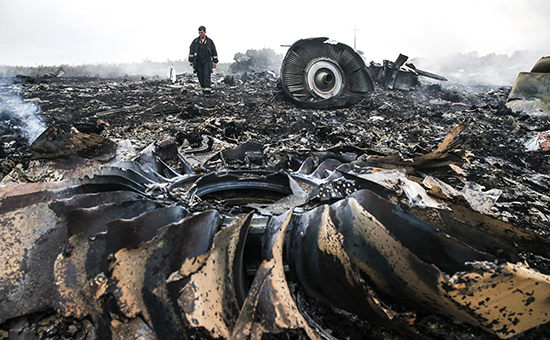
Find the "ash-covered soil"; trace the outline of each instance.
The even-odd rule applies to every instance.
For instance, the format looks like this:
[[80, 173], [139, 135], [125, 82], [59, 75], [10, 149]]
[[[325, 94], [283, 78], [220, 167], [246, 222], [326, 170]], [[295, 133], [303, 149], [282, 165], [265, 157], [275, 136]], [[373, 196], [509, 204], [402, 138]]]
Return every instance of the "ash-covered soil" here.
[[[469, 151], [469, 160], [458, 169], [449, 167], [434, 168], [428, 173], [460, 189], [468, 181], [473, 181], [489, 189], [498, 189], [503, 192], [490, 212], [497, 217], [520, 227], [530, 229], [544, 235], [550, 235], [550, 158], [548, 150], [528, 151], [525, 144], [539, 132], [550, 130], [550, 123], [547, 119], [509, 110], [504, 104], [511, 87], [472, 86], [426, 81], [414, 91], [390, 91], [379, 88], [353, 107], [330, 110], [304, 109], [284, 100], [277, 86], [277, 75], [269, 71], [228, 76], [215, 73], [212, 96], [204, 96], [198, 89], [198, 83], [193, 75], [183, 74], [174, 85], [168, 80], [125, 77], [117, 78], [25, 78], [20, 85], [25, 100], [36, 103], [41, 109], [39, 114], [47, 126], [72, 126], [82, 132], [98, 134], [114, 141], [129, 140], [138, 152], [157, 140], [175, 139], [180, 146], [194, 148], [201, 146], [205, 134], [232, 146], [250, 140], [260, 141], [270, 150], [324, 150], [335, 146], [350, 145], [388, 155], [398, 155], [407, 160], [434, 151], [447, 135], [462, 122], [469, 126], [460, 134], [454, 148]], [[324, 305], [311, 301], [316, 317], [339, 338], [406, 339], [402, 335], [368, 324], [351, 316], [336, 313]], [[38, 163], [31, 163], [31, 153], [26, 140], [15, 134], [2, 135], [0, 176], [3, 180], [38, 181], [48, 179], [24, 177], [25, 169]], [[438, 339], [495, 339], [495, 337], [465, 325], [455, 325], [441, 317], [421, 314], [420, 326], [426, 334]], [[547, 325], [521, 335], [520, 339], [550, 338], [550, 332]], [[75, 324], [65, 321], [67, 328], [77, 333], [85, 328], [85, 324]], [[45, 339], [70, 338], [61, 331]], [[56, 321], [62, 330], [64, 323]]]
[[[456, 147], [470, 152], [470, 162], [463, 165], [460, 173], [445, 168], [434, 175], [459, 189], [467, 180], [476, 182], [488, 189], [503, 190], [492, 213], [509, 222], [547, 234], [550, 230], [549, 186], [550, 158], [547, 150], [528, 151], [525, 144], [539, 132], [550, 130], [550, 120], [512, 111], [504, 106], [511, 87], [479, 86], [465, 86], [440, 82], [425, 82], [414, 91], [389, 91], [378, 88], [358, 104], [348, 108], [328, 110], [304, 109], [284, 100], [277, 87], [277, 76], [270, 71], [227, 76], [214, 74], [214, 90], [211, 96], [204, 96], [198, 89], [196, 77], [184, 73], [174, 85], [169, 80], [130, 78], [27, 78], [22, 86], [24, 99], [37, 103], [46, 126], [66, 125], [75, 127], [82, 132], [99, 134], [114, 141], [128, 138], [138, 152], [153, 142], [171, 138], [190, 147], [200, 147], [204, 134], [233, 145], [252, 140], [266, 144], [270, 150], [298, 150], [327, 149], [335, 146], [348, 145], [409, 159], [435, 150], [449, 132], [462, 123], [468, 123], [468, 128], [460, 134]], [[3, 135], [1, 176], [5, 176], [19, 163], [24, 168], [28, 166], [30, 152], [24, 139], [14, 134]]]

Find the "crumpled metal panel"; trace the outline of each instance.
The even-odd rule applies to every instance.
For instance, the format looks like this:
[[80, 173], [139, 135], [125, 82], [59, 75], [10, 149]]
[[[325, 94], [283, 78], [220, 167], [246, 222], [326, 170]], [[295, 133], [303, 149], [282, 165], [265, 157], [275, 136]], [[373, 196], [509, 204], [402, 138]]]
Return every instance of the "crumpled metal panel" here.
[[312, 327], [300, 312], [293, 298], [285, 275], [283, 259], [283, 249], [285, 234], [292, 216], [292, 209], [272, 219], [268, 225], [265, 240], [264, 259], [257, 271], [235, 326], [232, 332], [231, 338], [236, 340], [241, 339], [259, 340], [264, 339], [266, 335], [275, 335], [283, 333], [293, 334], [299, 338], [308, 338], [313, 340], [322, 338]]
[[543, 57], [535, 64], [531, 72], [520, 72], [508, 96], [506, 106], [513, 110], [520, 110], [537, 115], [550, 115], [550, 66], [550, 57]]
[[237, 320], [240, 309], [246, 297], [247, 291], [242, 262], [243, 252], [252, 214], [251, 213], [233, 222], [229, 227], [221, 230], [214, 238], [213, 247], [203, 266], [196, 272], [190, 275], [189, 281], [182, 290], [178, 299], [178, 303], [184, 314], [187, 326], [209, 337], [229, 339], [233, 328]]
[[[455, 203], [449, 204], [450, 210], [412, 207], [406, 212], [408, 198], [390, 188], [360, 177], [375, 170], [356, 151], [349, 150], [339, 156], [329, 152], [317, 152], [293, 173], [249, 171], [219, 173], [213, 176], [182, 175], [181, 180], [163, 177], [172, 173], [156, 166], [153, 157], [146, 173], [138, 163], [125, 162], [124, 168], [108, 167], [94, 171], [94, 176], [53, 185], [15, 186], [13, 192], [0, 187], [0, 222], [5, 233], [0, 246], [6, 253], [0, 292], [5, 299], [0, 306], [2, 320], [54, 307], [61, 316], [92, 320], [86, 326], [95, 338], [118, 338], [177, 339], [190, 337], [259, 339], [284, 335], [314, 339], [331, 338], [314, 321], [295, 294], [304, 295], [414, 337], [419, 335], [410, 323], [415, 319], [400, 314], [389, 306], [424, 310], [446, 316], [457, 322], [467, 322], [505, 339], [548, 321], [546, 299], [550, 285], [549, 277], [530, 268], [515, 264], [520, 258], [518, 248], [548, 257], [550, 241]], [[267, 224], [254, 278], [245, 273], [245, 257], [248, 240], [256, 240], [263, 227], [252, 224], [254, 212], [239, 215], [229, 226], [222, 227], [222, 216], [214, 210], [190, 216], [178, 203], [189, 203], [189, 196], [178, 201], [177, 190], [190, 195], [211, 192], [221, 182], [228, 190], [253, 185], [255, 191], [264, 188], [285, 194], [269, 209], [264, 202], [256, 206], [272, 218]], [[453, 132], [434, 156], [424, 159], [431, 161], [446, 153], [452, 141]], [[19, 295], [30, 300], [13, 302]], [[460, 241], [442, 231], [460, 237]], [[253, 203], [241, 207], [248, 210]]]
[[90, 190], [90, 183], [96, 191], [104, 185], [94, 186], [92, 180], [86, 180], [70, 180], [58, 183], [45, 183], [13, 186], [8, 188], [1, 188], [2, 199], [0, 209], [1, 240], [0, 247], [1, 251], [0, 258], [3, 264], [0, 285], [1, 298], [0, 321], [32, 312], [50, 308], [54, 302], [55, 291], [54, 284], [54, 264], [58, 255], [66, 250], [70, 233], [64, 213], [74, 209], [70, 207], [95, 206], [99, 200], [116, 201], [123, 198], [137, 197], [132, 194], [113, 194], [107, 195], [95, 194], [79, 200], [76, 195], [70, 200], [65, 199], [78, 193]]
[[61, 252], [68, 237], [65, 221], [48, 208], [49, 203], [45, 202], [26, 206], [22, 208], [0, 214], [0, 261], [1, 265], [0, 278], [0, 322], [18, 316], [42, 310], [51, 306], [54, 291], [53, 286], [53, 269], [55, 258]]
[[438, 291], [438, 284], [444, 280], [442, 273], [435, 265], [429, 265], [422, 261], [393, 236], [389, 230], [368, 211], [364, 209], [355, 199], [350, 198], [337, 203], [331, 208], [337, 228], [342, 235], [344, 246], [351, 260], [373, 286], [376, 291], [382, 296], [412, 307], [420, 305], [433, 311], [446, 315], [463, 322], [475, 323], [475, 319], [458, 311], [451, 301], [440, 300], [441, 292]]
[[546, 258], [550, 258], [550, 239], [535, 232], [530, 230], [516, 227], [511, 224], [495, 218], [489, 215], [482, 214], [458, 204], [449, 204], [450, 210], [436, 210], [426, 211], [415, 210], [411, 212], [429, 223], [433, 226], [447, 233], [456, 237], [477, 250], [497, 255], [500, 258], [509, 262], [518, 262], [523, 261], [518, 254], [523, 251], [528, 252], [542, 256]]
[[67, 250], [58, 256], [55, 265], [55, 273], [57, 290], [54, 304], [59, 313], [67, 317], [82, 318], [91, 314], [95, 320], [101, 313], [103, 307], [98, 300], [108, 289], [108, 279], [106, 275], [109, 271], [110, 257], [122, 248], [137, 248], [141, 243], [153, 240], [160, 228], [182, 220], [188, 213], [185, 209], [175, 206], [143, 213], [135, 218], [127, 220], [115, 220], [108, 223], [110, 229], [104, 234], [98, 235], [91, 238], [81, 233], [76, 234], [70, 238]]
[[502, 338], [510, 338], [532, 328], [550, 321], [549, 313], [550, 309], [550, 277], [539, 273], [523, 265], [509, 263], [497, 264], [490, 262], [474, 262], [472, 271], [458, 273], [446, 282], [445, 290], [448, 296], [460, 307], [476, 317], [480, 324]]
[[[547, 312], [547, 298], [550, 287], [550, 277], [533, 270], [510, 264], [494, 265], [493, 258], [482, 253], [478, 254], [479, 260], [475, 262], [464, 262], [468, 269], [457, 273], [455, 278], [450, 278], [451, 273], [445, 273], [440, 270], [437, 259], [431, 264], [424, 262], [401, 243], [385, 225], [370, 213], [376, 209], [366, 211], [354, 197], [362, 192], [358, 192], [350, 197], [331, 206], [331, 216], [337, 230], [341, 233], [345, 250], [352, 262], [383, 299], [399, 302], [412, 307], [420, 305], [429, 310], [442, 315], [446, 315], [455, 320], [472, 324], [495, 334], [502, 338], [508, 338], [529, 329], [535, 324], [541, 324], [550, 321], [550, 316]], [[506, 305], [496, 302], [489, 308], [482, 305], [489, 303], [489, 296], [500, 296], [503, 301], [517, 301]], [[423, 244], [426, 248], [437, 247], [437, 240]], [[536, 300], [538, 304], [532, 308], [527, 307]], [[385, 217], [390, 211], [383, 209]], [[538, 286], [536, 295], [532, 288]], [[496, 307], [501, 307], [497, 313]], [[471, 258], [472, 254], [465, 254]]]
[[108, 232], [107, 223], [117, 219], [127, 219], [135, 217], [144, 212], [151, 211], [161, 208], [162, 204], [149, 200], [141, 199], [139, 200], [125, 201], [106, 204], [100, 204], [94, 207], [81, 209], [76, 209], [68, 212], [65, 216], [71, 235], [82, 233], [89, 237], [94, 237], [99, 234]]
[[[448, 273], [452, 273], [471, 269], [464, 263], [475, 261], [495, 261], [496, 257], [480, 251], [435, 228], [429, 224], [404, 211], [399, 207], [380, 197], [370, 190], [361, 190], [348, 196], [349, 199], [354, 199], [364, 210], [369, 212], [394, 238], [421, 260], [429, 264], [434, 264], [440, 269]], [[342, 225], [346, 219], [351, 217], [334, 213], [333, 216], [339, 219]], [[335, 203], [335, 207], [339, 205], [345, 205], [345, 200]]]
[[188, 217], [179, 222], [173, 223], [159, 230], [158, 235], [152, 240], [135, 249], [125, 248], [115, 253], [116, 260], [111, 265], [111, 278], [109, 284], [109, 288], [116, 299], [121, 312], [128, 318], [134, 318], [140, 315], [144, 320], [155, 332], [161, 339], [181, 339], [185, 334], [185, 329], [175, 302], [181, 285], [178, 281], [169, 281], [171, 274], [179, 269], [189, 259], [207, 253], [210, 249], [214, 236], [221, 226], [221, 217], [215, 210]]
[[[300, 216], [293, 224], [292, 232], [287, 250], [289, 264], [293, 280], [299, 284], [308, 295], [354, 314], [369, 321], [393, 327], [409, 334], [415, 334], [407, 322], [399, 318], [397, 313], [380, 303], [380, 299], [369, 284], [362, 278], [360, 270], [365, 268], [357, 266], [357, 261], [353, 261], [358, 252], [364, 251], [369, 252], [366, 248], [351, 250], [346, 248], [346, 241], [352, 243], [363, 241], [362, 245], [366, 246], [365, 241], [354, 238], [350, 239], [338, 232], [337, 227], [330, 216], [331, 210], [328, 205], [324, 205]], [[365, 227], [365, 231], [369, 229], [369, 239], [373, 236], [369, 227], [359, 223], [358, 228]], [[375, 266], [380, 266], [379, 259], [374, 259], [368, 262]], [[353, 220], [360, 218], [356, 212], [347, 216]]]
[[[54, 308], [62, 315], [66, 317], [74, 317], [80, 319], [89, 316], [94, 320], [96, 324], [99, 317], [102, 313], [102, 304], [98, 300], [98, 292], [102, 290], [106, 283], [107, 279], [104, 274], [103, 270], [107, 269], [107, 261], [103, 257], [99, 250], [105, 247], [105, 240], [91, 240], [86, 236], [82, 234], [77, 234], [69, 239], [69, 246], [70, 252], [59, 254], [56, 260], [54, 270], [56, 287], [54, 296], [55, 300], [53, 304]], [[102, 247], [97, 247], [101, 243]]]

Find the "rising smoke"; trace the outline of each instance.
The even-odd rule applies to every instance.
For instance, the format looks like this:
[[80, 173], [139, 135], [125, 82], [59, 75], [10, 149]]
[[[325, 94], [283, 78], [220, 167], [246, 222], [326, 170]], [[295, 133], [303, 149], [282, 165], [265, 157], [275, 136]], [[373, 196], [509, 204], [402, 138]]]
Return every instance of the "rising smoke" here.
[[418, 68], [444, 76], [451, 82], [467, 85], [485, 85], [512, 86], [520, 72], [529, 72], [533, 66], [539, 59], [545, 55], [543, 51], [516, 51], [511, 55], [491, 53], [487, 55], [481, 56], [476, 51], [468, 53], [456, 53], [447, 55], [443, 57], [421, 58], [414, 58], [411, 60]]
[[0, 133], [2, 136], [10, 134], [17, 134], [27, 139], [30, 145], [46, 128], [46, 127], [37, 114], [41, 109], [35, 103], [24, 100], [21, 95], [21, 87], [13, 82], [13, 78], [0, 78]]

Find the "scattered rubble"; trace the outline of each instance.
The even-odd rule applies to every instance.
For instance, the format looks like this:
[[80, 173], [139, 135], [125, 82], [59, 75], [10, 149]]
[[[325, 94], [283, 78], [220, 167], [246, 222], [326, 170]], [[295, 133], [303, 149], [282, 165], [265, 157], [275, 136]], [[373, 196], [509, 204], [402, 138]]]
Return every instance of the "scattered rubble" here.
[[[1, 85], [9, 89], [20, 88], [26, 102], [36, 103], [41, 109], [39, 115], [49, 128], [32, 146], [16, 133], [3, 135], [0, 198], [1, 241], [0, 262], [4, 263], [0, 285], [0, 337], [53, 339], [158, 338], [262, 338], [262, 334], [315, 339], [348, 338], [397, 339], [446, 337], [488, 339], [505, 338], [538, 339], [550, 336], [547, 300], [550, 289], [550, 193], [549, 160], [546, 148], [527, 148], [528, 141], [550, 130], [550, 121], [505, 107], [510, 87], [468, 87], [421, 77], [415, 87], [404, 91], [378, 83], [353, 106], [328, 109], [304, 108], [286, 100], [272, 71], [248, 72], [244, 75], [214, 74], [213, 96], [203, 98], [192, 75], [178, 75], [176, 82], [165, 80], [54, 77], [26, 83]], [[93, 142], [106, 147], [91, 154], [88, 146]], [[47, 141], [55, 141], [52, 148], [37, 147]]]

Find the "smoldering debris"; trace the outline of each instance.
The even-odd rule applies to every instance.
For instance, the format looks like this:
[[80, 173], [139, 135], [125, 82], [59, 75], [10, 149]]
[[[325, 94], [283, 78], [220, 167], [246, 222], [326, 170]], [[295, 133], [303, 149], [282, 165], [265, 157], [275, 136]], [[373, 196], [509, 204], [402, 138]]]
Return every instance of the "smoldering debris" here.
[[1, 136], [16, 133], [24, 138], [28, 139], [29, 143], [33, 142], [46, 128], [38, 114], [39, 108], [33, 101], [24, 101], [19, 92], [20, 90], [18, 86], [13, 84], [13, 80], [6, 78], [0, 78], [0, 119], [2, 123], [0, 126], [0, 132]]
[[550, 122], [504, 106], [511, 87], [465, 87], [452, 83], [421, 83], [406, 92], [379, 86], [352, 106], [335, 109], [302, 108], [286, 100], [277, 85], [278, 79], [268, 72], [249, 72], [232, 83], [223, 80], [231, 74], [214, 74], [214, 95], [203, 98], [192, 75], [180, 75], [174, 84], [171, 80], [51, 78], [46, 82], [20, 84], [22, 95], [40, 105], [42, 118], [52, 128], [59, 127], [51, 141], [63, 140], [63, 151], [85, 139], [73, 137], [79, 134], [95, 134], [117, 146], [102, 157], [90, 152], [60, 153], [53, 157], [30, 159], [30, 147], [4, 141], [3, 164], [14, 164], [5, 168], [0, 192], [1, 246], [2, 278], [0, 282], [0, 335], [14, 334], [82, 339], [135, 338], [137, 333], [148, 338], [257, 338], [286, 335], [312, 339], [351, 338], [396, 339], [454, 337], [538, 339], [549, 335], [547, 298], [550, 285], [548, 153], [543, 148], [527, 150], [524, 143], [550, 128]]

